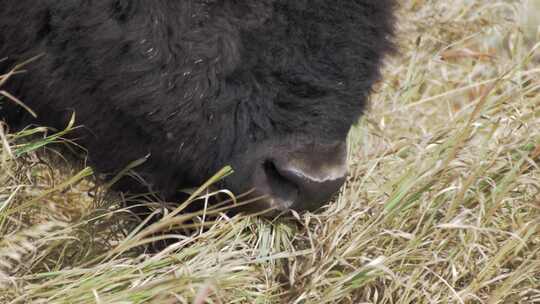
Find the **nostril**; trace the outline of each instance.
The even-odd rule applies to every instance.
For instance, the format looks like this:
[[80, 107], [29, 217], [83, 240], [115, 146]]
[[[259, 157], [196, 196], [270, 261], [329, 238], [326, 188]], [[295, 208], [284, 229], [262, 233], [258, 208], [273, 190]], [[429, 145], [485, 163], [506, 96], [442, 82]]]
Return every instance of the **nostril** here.
[[261, 205], [279, 210], [292, 209], [296, 211], [314, 211], [327, 202], [336, 194], [345, 181], [347, 168], [346, 163], [346, 154], [345, 145], [340, 144], [336, 145], [325, 145], [307, 146], [295, 151], [286, 151], [274, 150], [275, 155], [269, 155], [255, 170], [252, 177], [253, 185], [259, 195], [266, 197], [261, 200]]
[[347, 171], [346, 154], [346, 146], [343, 141], [330, 144], [309, 144], [301, 145], [299, 149], [292, 149], [286, 145], [260, 147], [268, 151], [262, 152], [262, 161], [250, 171], [245, 172], [249, 175], [249, 184], [243, 186], [239, 183], [239, 187], [249, 188], [253, 190], [250, 196], [257, 203], [246, 208], [257, 212], [271, 209], [279, 211], [293, 210], [298, 211], [314, 211], [329, 201], [339, 190], [345, 181]]
[[290, 207], [297, 199], [298, 195], [298, 186], [291, 180], [284, 176], [282, 176], [275, 163], [271, 160], [267, 160], [263, 163], [263, 167], [266, 178], [268, 189], [270, 193], [267, 193], [272, 197], [270, 198], [279, 199], [280, 204], [285, 204], [288, 206], [276, 206], [281, 208], [285, 207], [286, 208]]
[[334, 194], [338, 191], [345, 181], [346, 171], [345, 163], [334, 166], [326, 167], [324, 171], [319, 168], [303, 166], [303, 167], [292, 165], [292, 161], [284, 165], [273, 162], [272, 170], [276, 172], [275, 174], [280, 177], [280, 180], [285, 181], [296, 186], [299, 192], [298, 197], [294, 204], [291, 208], [297, 210], [315, 210], [322, 204], [331, 199]]

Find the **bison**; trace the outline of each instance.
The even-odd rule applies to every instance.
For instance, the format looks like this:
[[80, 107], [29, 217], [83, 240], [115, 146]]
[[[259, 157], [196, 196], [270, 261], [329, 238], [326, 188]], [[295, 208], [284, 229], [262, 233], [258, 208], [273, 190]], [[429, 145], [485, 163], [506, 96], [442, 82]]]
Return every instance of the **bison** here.
[[146, 155], [149, 159], [136, 170], [165, 198], [175, 197], [179, 189], [199, 185], [225, 165], [231, 165], [236, 172], [219, 185], [238, 193], [254, 189], [254, 195], [265, 197], [251, 206], [252, 210], [315, 210], [330, 199], [342, 185], [346, 176], [346, 135], [363, 112], [373, 84], [379, 79], [382, 60], [392, 49], [395, 0], [98, 0], [9, 0], [3, 2], [0, 11], [0, 65], [0, 70], [8, 70], [18, 63], [34, 58], [33, 62], [25, 66], [26, 71], [13, 76], [6, 88], [38, 113], [35, 120], [22, 109], [3, 100], [0, 116], [12, 125], [37, 123], [56, 128], [64, 127], [74, 112], [81, 126], [76, 135], [77, 141], [88, 149], [90, 162], [98, 172], [111, 173]]

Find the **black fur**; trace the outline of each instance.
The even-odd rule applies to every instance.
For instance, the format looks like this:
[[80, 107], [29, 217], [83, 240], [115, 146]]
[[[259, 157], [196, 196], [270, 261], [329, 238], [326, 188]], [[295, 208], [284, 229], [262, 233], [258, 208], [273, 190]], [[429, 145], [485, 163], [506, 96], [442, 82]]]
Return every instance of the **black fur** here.
[[[29, 65], [26, 73], [14, 76], [7, 88], [37, 112], [39, 123], [58, 128], [64, 127], [73, 110], [85, 130], [78, 135], [96, 169], [101, 172], [114, 172], [134, 160], [150, 154], [150, 158], [138, 171], [166, 197], [181, 187], [198, 185], [226, 164], [231, 164], [237, 173], [226, 180], [224, 185], [236, 191], [244, 191], [253, 167], [263, 161], [265, 151], [276, 151], [310, 143], [322, 143], [345, 139], [350, 127], [361, 115], [372, 86], [378, 80], [381, 60], [392, 48], [390, 37], [392, 33], [394, 0], [61, 0], [5, 0], [0, 9], [0, 56], [9, 58], [0, 63], [0, 71], [6, 71], [15, 64], [41, 54], [41, 58]], [[4, 101], [1, 117], [20, 117], [21, 109], [14, 115]]]

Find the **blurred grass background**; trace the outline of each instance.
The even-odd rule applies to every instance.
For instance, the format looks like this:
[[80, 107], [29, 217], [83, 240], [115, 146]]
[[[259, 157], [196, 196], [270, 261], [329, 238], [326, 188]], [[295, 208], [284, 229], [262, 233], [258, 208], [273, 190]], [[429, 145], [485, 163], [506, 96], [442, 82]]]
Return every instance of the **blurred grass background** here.
[[[320, 214], [302, 216], [291, 222], [273, 222], [247, 217], [207, 219], [207, 214], [197, 215], [209, 228], [190, 235], [177, 235], [169, 229], [187, 224], [187, 216], [168, 217], [152, 226], [141, 226], [122, 205], [122, 201], [142, 202], [142, 198], [108, 193], [105, 186], [96, 186], [91, 167], [66, 160], [53, 143], [71, 145], [62, 138], [76, 123], [56, 132], [34, 126], [14, 134], [5, 123], [0, 126], [0, 303], [540, 303], [540, 0], [405, 0], [400, 2], [398, 34], [399, 53], [386, 61], [383, 79], [373, 94], [370, 111], [351, 132], [349, 150], [350, 178], [337, 199]], [[154, 239], [157, 231], [171, 234], [178, 242], [158, 253], [146, 253], [139, 245]], [[204, 189], [192, 199], [206, 199]], [[9, 102], [6, 94], [0, 102]]]

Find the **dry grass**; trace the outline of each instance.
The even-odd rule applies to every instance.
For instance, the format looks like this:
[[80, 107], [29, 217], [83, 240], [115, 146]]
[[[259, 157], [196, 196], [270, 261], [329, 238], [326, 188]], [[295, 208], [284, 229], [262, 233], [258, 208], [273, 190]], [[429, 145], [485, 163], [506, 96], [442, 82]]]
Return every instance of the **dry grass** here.
[[47, 136], [44, 129], [31, 129], [18, 133], [9, 133], [4, 125], [0, 133], [0, 302], [9, 303], [540, 303], [540, 72], [537, 49], [539, 17], [538, 1], [472, 0], [404, 0], [400, 13], [399, 43], [401, 54], [390, 59], [385, 69], [385, 80], [377, 89], [370, 112], [350, 135], [351, 178], [337, 200], [321, 214], [302, 216], [296, 224], [270, 223], [254, 218], [227, 218], [207, 223], [211, 228], [189, 237], [177, 236], [180, 242], [155, 255], [135, 250], [137, 245], [153, 238], [153, 230], [166, 230], [168, 225], [183, 225], [184, 217], [169, 217], [154, 226], [142, 228], [131, 220], [128, 212], [118, 207], [120, 199], [103, 199], [103, 189], [92, 189], [91, 168], [79, 170], [40, 158], [49, 143], [61, 141], [62, 133]]

